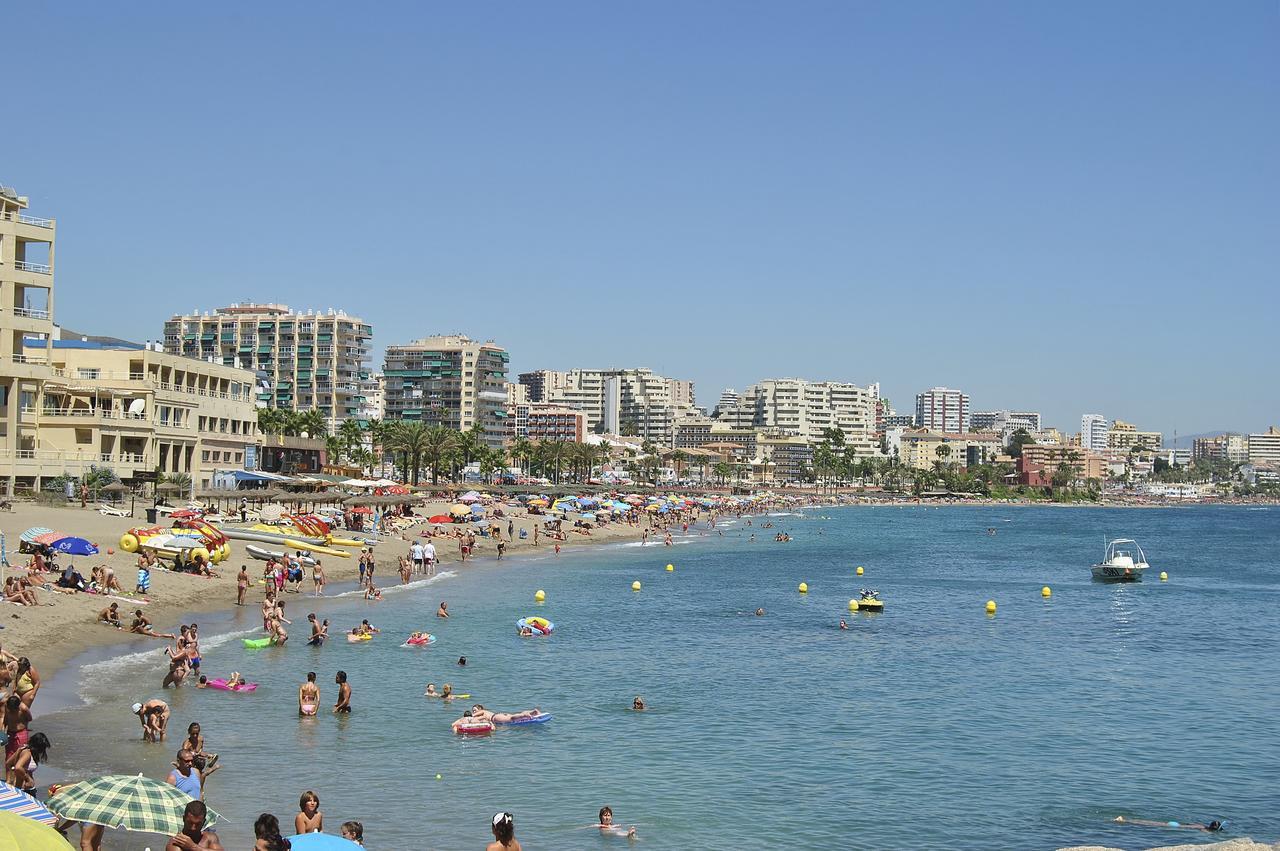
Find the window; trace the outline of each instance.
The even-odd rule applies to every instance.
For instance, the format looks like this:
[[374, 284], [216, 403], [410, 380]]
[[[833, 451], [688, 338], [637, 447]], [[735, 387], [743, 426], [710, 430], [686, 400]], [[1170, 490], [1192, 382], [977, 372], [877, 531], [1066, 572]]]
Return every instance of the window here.
[[202, 452], [202, 461], [206, 462], [210, 460], [210, 452], [206, 450]]

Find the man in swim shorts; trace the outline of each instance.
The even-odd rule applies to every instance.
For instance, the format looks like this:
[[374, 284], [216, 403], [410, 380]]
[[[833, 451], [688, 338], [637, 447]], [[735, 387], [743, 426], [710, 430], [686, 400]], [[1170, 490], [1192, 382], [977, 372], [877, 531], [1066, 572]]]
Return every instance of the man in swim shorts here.
[[333, 708], [335, 714], [351, 713], [351, 688], [347, 681], [347, 675], [345, 671], [340, 670], [336, 673], [335, 680], [339, 687], [339, 697]]
[[316, 679], [316, 672], [308, 672], [306, 682], [299, 687], [298, 695], [300, 716], [315, 716], [317, 712], [320, 698], [320, 691]]
[[324, 619], [323, 624], [318, 623], [314, 613], [309, 613], [308, 618], [311, 628], [311, 636], [307, 643], [312, 646], [320, 646], [328, 637], [328, 620]]
[[1134, 825], [1198, 830], [1204, 832], [1216, 832], [1224, 829], [1225, 823], [1221, 821], [1215, 820], [1204, 823], [1182, 823], [1175, 821], [1157, 821], [1132, 818], [1128, 819], [1122, 816], [1117, 816], [1113, 821], [1117, 823]]
[[170, 714], [170, 710], [166, 702], [157, 699], [153, 699], [142, 703], [135, 703], [132, 707], [132, 712], [139, 717], [142, 727], [143, 742], [159, 742], [164, 741]]

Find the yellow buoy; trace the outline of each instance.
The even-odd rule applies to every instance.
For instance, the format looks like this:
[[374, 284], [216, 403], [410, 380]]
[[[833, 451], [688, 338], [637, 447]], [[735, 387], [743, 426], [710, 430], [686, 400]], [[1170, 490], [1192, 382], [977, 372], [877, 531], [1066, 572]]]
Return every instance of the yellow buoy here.
[[1050, 586], [1044, 586], [1041, 590], [1042, 597], [1046, 598], [1050, 598], [1052, 593]]
[[808, 592], [808, 586], [806, 582], [801, 582], [798, 587], [798, 591], [803, 594]]
[[535, 592], [534, 597], [535, 601], [540, 603], [545, 601], [546, 596], [545, 591], [540, 589]]
[[441, 774], [437, 774], [435, 777], [436, 780], [442, 780], [442, 776]]
[[1167, 571], [1166, 573], [1162, 571], [1159, 576], [1160, 580], [1163, 581], [1167, 581], [1168, 577]]
[[637, 592], [641, 590], [641, 584], [638, 580], [633, 582], [631, 586], [632, 590]]
[[859, 603], [857, 599], [850, 599], [848, 603], [848, 607], [850, 611], [857, 611], [859, 608]]
[[994, 600], [988, 600], [986, 604], [985, 609], [986, 613], [990, 615], [995, 615], [997, 607]]
[[668, 564], [665, 568], [667, 572], [672, 572], [674, 571], [674, 567], [672, 564]]
[[856, 575], [861, 576], [864, 574], [864, 569], [861, 565], [856, 568]]

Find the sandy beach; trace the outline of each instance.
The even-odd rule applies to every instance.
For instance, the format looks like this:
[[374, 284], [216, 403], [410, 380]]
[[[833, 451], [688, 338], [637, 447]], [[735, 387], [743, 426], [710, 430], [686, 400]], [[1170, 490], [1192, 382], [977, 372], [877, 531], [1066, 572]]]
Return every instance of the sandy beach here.
[[[141, 607], [160, 632], [176, 631], [178, 624], [197, 615], [233, 607], [236, 596], [235, 576], [242, 563], [257, 580], [265, 563], [247, 557], [242, 542], [232, 542], [233, 555], [216, 567], [217, 579], [156, 569], [152, 572], [151, 593], [145, 597], [108, 598], [90, 593], [67, 594], [40, 590], [38, 608], [5, 603], [0, 611], [0, 648], [29, 658], [46, 679], [73, 657], [90, 648], [118, 645], [123, 648], [163, 647], [162, 640], [139, 636], [96, 622], [96, 614], [115, 598], [125, 620], [135, 607]], [[93, 566], [104, 563], [113, 568], [121, 585], [131, 592], [135, 585], [137, 556], [119, 550], [118, 539], [129, 528], [146, 525], [141, 503], [134, 518], [103, 515], [93, 508], [55, 507], [19, 502], [11, 513], [0, 514], [0, 530], [5, 532], [8, 562], [14, 569], [26, 564], [29, 557], [18, 553], [18, 537], [29, 527], [42, 526], [86, 538], [99, 547], [99, 556], [73, 558], [78, 570], [87, 578]], [[407, 531], [402, 538], [385, 537], [375, 549], [378, 587], [399, 584], [398, 557], [407, 553], [412, 539]], [[546, 517], [530, 516], [518, 509], [500, 520], [504, 533], [508, 519], [515, 525], [515, 540], [508, 542], [505, 558], [534, 550], [532, 529]], [[641, 528], [615, 522], [594, 530], [590, 536], [569, 532], [562, 548], [641, 537]], [[356, 558], [325, 558], [323, 564], [329, 586], [355, 581], [359, 572]], [[495, 542], [478, 536], [475, 553], [466, 561], [468, 569], [495, 562]], [[461, 557], [456, 540], [435, 538], [439, 564], [458, 564]], [[427, 502], [415, 511], [425, 517], [448, 512], [449, 502]], [[300, 594], [287, 596], [314, 600], [309, 574]], [[537, 550], [550, 550], [555, 543], [542, 536]], [[256, 606], [262, 595], [250, 589], [249, 604]], [[528, 530], [528, 539], [520, 540], [520, 530]], [[68, 557], [61, 556], [58, 563], [65, 566]]]

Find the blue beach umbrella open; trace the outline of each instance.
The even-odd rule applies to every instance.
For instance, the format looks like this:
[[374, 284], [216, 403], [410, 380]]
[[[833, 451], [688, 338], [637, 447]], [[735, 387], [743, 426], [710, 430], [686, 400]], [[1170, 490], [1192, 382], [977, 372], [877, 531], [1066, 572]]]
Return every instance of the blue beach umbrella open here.
[[286, 837], [290, 844], [292, 851], [362, 851], [361, 845], [341, 837], [330, 834], [320, 833], [309, 833]]
[[60, 539], [51, 544], [52, 549], [65, 554], [84, 556], [95, 555], [99, 553], [98, 548], [86, 539], [72, 536], [68, 536]]

